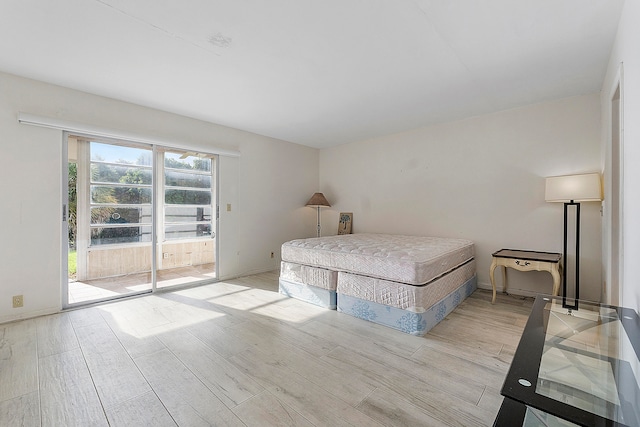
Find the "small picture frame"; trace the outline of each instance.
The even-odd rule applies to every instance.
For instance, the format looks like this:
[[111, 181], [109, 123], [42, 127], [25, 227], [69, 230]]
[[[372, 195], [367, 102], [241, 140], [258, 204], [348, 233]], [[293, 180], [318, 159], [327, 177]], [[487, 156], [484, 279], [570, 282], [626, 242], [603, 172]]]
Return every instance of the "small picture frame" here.
[[338, 235], [351, 234], [352, 226], [352, 221], [353, 213], [348, 213], [340, 212], [339, 216]]

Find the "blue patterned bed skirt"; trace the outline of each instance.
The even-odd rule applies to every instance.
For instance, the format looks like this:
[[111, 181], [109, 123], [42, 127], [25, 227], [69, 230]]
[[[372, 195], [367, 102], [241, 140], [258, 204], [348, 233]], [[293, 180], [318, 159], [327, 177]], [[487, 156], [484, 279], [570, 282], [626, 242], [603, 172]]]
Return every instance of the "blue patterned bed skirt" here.
[[291, 297], [319, 306], [335, 310], [337, 306], [336, 301], [337, 295], [335, 290], [330, 290], [295, 282], [279, 279], [279, 293]]
[[414, 312], [392, 307], [346, 295], [339, 294], [337, 301], [337, 310], [346, 314], [396, 329], [412, 335], [422, 336], [442, 320], [459, 304], [477, 289], [477, 276], [476, 274], [440, 301], [421, 313]]

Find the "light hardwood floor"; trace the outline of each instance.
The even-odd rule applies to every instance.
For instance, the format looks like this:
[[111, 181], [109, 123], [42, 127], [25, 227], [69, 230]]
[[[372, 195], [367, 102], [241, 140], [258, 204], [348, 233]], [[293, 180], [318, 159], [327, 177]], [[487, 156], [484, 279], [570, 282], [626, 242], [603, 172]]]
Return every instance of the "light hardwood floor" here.
[[284, 426], [490, 426], [501, 403], [499, 392], [533, 301], [500, 295], [495, 305], [490, 304], [491, 292], [478, 290], [424, 337], [410, 336], [394, 330], [278, 295], [276, 271], [184, 290], [132, 299], [8, 324], [0, 324], [0, 426], [207, 426], [211, 425]]

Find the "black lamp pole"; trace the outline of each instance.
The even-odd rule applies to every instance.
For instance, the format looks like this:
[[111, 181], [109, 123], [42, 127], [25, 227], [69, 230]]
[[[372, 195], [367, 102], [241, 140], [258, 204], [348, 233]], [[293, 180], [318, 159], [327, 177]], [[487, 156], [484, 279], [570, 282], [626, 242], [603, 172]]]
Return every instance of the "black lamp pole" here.
[[567, 254], [567, 249], [568, 243], [567, 239], [568, 235], [568, 206], [576, 206], [576, 215], [575, 254], [575, 295], [574, 302], [573, 305], [567, 304], [567, 271], [566, 264], [563, 271], [563, 297], [562, 304], [563, 308], [578, 310], [579, 288], [579, 261], [580, 213], [580, 204], [572, 200], [569, 202], [564, 202], [564, 251], [563, 256], [566, 263], [568, 259]]

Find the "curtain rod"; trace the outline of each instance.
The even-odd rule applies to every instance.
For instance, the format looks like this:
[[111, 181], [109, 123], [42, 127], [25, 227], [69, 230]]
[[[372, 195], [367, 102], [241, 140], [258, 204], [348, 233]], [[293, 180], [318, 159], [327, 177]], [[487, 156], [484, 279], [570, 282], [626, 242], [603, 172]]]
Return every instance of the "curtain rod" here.
[[[160, 145], [164, 147], [185, 148], [192, 150], [197, 147], [178, 144], [174, 141], [162, 139], [130, 132], [111, 129], [80, 123], [53, 118], [18, 112], [18, 122], [22, 124], [61, 130], [69, 132], [75, 132], [109, 138], [128, 140], [134, 142], [146, 143]], [[199, 146], [198, 149], [203, 148], [210, 153], [225, 156], [236, 157], [240, 157], [240, 152], [235, 150], [222, 149], [214, 146], [210, 147]]]

